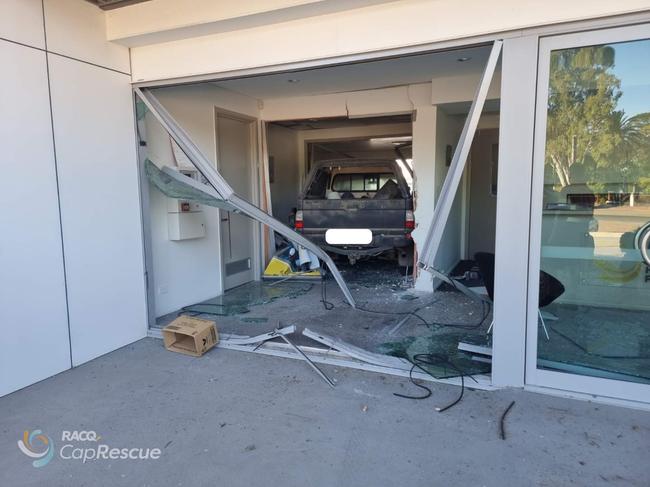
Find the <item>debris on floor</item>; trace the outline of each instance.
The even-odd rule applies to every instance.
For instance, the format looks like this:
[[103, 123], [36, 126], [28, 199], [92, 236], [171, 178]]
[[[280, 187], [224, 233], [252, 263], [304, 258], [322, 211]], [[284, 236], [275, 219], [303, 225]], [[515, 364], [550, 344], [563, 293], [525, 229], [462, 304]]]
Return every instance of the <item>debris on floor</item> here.
[[180, 312], [189, 313], [226, 316], [249, 313], [250, 307], [268, 304], [277, 299], [282, 298], [292, 299], [307, 293], [312, 289], [313, 284], [300, 282], [284, 282], [273, 285], [257, 281], [253, 281], [228, 291], [221, 295], [205, 301], [184, 307]]
[[269, 280], [278, 280], [283, 282], [287, 280], [319, 280], [321, 277], [318, 258], [305, 249], [300, 248], [296, 249], [293, 245], [288, 245], [277, 251], [273, 256], [266, 267], [263, 274], [263, 278]]
[[245, 317], [241, 318], [241, 321], [249, 323], [264, 323], [268, 322], [268, 318], [264, 317]]
[[508, 414], [512, 408], [515, 404], [515, 401], [513, 400], [503, 413], [501, 416], [500, 421], [500, 438], [503, 440], [507, 439], [506, 438], [505, 425], [505, 419]]
[[445, 330], [441, 332], [433, 331], [429, 335], [419, 336], [407, 336], [399, 340], [386, 342], [379, 346], [379, 351], [388, 355], [404, 358], [413, 363], [416, 356], [424, 354], [432, 354], [447, 357], [448, 361], [435, 364], [422, 364], [422, 368], [427, 372], [438, 379], [443, 379], [460, 376], [461, 372], [467, 376], [490, 373], [490, 364], [473, 360], [471, 355], [458, 349], [458, 343], [468, 339], [469, 333]]
[[188, 316], [180, 316], [164, 328], [162, 332], [165, 348], [171, 351], [199, 357], [212, 348], [217, 344], [219, 340], [215, 322], [208, 320], [196, 318]]
[[[396, 371], [397, 375], [408, 376], [416, 356], [424, 354], [445, 359], [425, 361], [411, 373], [416, 380], [448, 379], [473, 380], [475, 376], [489, 374], [491, 364], [475, 360], [471, 354], [457, 349], [459, 341], [488, 341], [485, 334], [489, 321], [489, 307], [454, 289], [447, 292], [424, 293], [413, 289], [411, 276], [407, 269], [397, 267], [394, 262], [379, 259], [358, 261], [355, 265], [340, 265], [360, 304], [354, 309], [347, 304], [339, 290], [332, 286], [326, 287], [332, 276], [327, 276], [320, 283], [289, 280], [252, 282], [227, 291], [221, 296], [185, 307], [179, 312], [191, 316], [210, 317], [218, 314], [223, 347], [292, 357], [305, 360], [300, 351], [306, 352], [308, 363], [329, 386], [334, 384], [314, 363], [327, 363], [331, 359], [360, 363]], [[289, 343], [272, 328], [271, 321], [292, 324], [282, 329]], [[170, 314], [157, 320], [162, 327], [176, 315]], [[325, 300], [332, 306], [324, 307], [321, 300]]]

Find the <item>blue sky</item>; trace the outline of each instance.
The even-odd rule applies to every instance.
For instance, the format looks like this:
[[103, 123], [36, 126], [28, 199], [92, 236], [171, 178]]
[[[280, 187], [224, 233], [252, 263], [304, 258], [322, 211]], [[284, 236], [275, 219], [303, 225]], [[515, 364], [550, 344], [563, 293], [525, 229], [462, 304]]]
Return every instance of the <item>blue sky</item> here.
[[622, 96], [619, 100], [618, 107], [624, 110], [627, 116], [650, 111], [650, 40], [644, 40], [613, 44], [609, 45], [615, 49], [615, 65], [612, 71], [621, 81]]

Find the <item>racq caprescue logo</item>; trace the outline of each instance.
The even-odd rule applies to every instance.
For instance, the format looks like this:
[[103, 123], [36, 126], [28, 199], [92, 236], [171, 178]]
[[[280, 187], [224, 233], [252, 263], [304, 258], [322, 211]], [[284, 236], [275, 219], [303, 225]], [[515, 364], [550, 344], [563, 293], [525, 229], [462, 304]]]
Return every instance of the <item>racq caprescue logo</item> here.
[[[103, 438], [94, 431], [70, 431], [64, 430], [61, 435], [61, 446], [58, 452], [58, 457], [63, 460], [77, 460], [84, 464], [90, 461], [109, 460], [158, 460], [162, 453], [161, 448], [146, 448], [138, 447], [116, 448], [104, 443], [99, 443]], [[31, 432], [25, 431], [22, 439], [18, 441], [18, 447], [25, 455], [35, 459], [32, 463], [35, 468], [46, 466], [55, 455], [54, 443], [49, 436], [43, 434], [41, 430], [34, 430]]]
[[42, 467], [48, 464], [52, 459], [54, 455], [54, 444], [48, 435], [43, 434], [41, 430], [36, 429], [30, 432], [26, 429], [23, 434], [23, 438], [17, 442], [20, 450], [26, 455], [31, 458], [35, 458], [32, 464], [36, 469]]

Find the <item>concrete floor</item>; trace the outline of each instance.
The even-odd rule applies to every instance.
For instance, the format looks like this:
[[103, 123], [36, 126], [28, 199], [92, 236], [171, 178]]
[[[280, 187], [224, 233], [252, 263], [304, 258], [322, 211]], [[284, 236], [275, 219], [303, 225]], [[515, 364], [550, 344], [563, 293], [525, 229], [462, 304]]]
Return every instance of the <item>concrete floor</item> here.
[[[460, 404], [442, 414], [433, 409], [457, 396], [459, 388], [433, 383], [433, 397], [419, 401], [397, 398], [392, 393], [414, 391], [408, 380], [360, 371], [323, 366], [327, 374], [336, 379], [338, 386], [331, 390], [304, 362], [214, 348], [200, 359], [164, 351], [161, 340], [146, 339], [0, 399], [0, 486], [238, 486], [267, 485], [298, 486], [421, 486], [444, 485], [499, 486], [591, 486], [604, 485], [649, 486], [650, 482], [650, 413], [512, 390], [494, 392], [468, 391]], [[163, 454], [159, 460], [98, 460], [86, 462], [58, 458], [62, 430], [95, 430], [101, 437], [100, 442], [115, 447], [161, 448]], [[39, 428], [53, 439], [56, 455], [49, 464], [37, 470], [16, 446], [24, 430]], [[498, 439], [498, 419], [512, 399], [517, 401], [506, 420], [507, 440]], [[69, 442], [87, 448], [96, 443]]]

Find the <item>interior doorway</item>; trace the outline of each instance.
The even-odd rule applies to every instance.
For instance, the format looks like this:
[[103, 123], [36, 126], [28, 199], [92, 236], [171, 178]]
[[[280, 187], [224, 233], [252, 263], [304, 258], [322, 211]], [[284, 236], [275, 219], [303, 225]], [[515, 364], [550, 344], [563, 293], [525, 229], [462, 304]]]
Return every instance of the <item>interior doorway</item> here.
[[468, 239], [467, 237], [468, 254], [470, 258], [478, 252], [495, 252], [495, 239], [497, 196], [498, 146], [499, 132], [498, 128], [478, 129], [471, 151], [469, 169], [469, 208], [467, 226]]
[[[253, 121], [229, 113], [216, 112], [217, 165], [219, 170], [237, 193], [249, 201], [253, 201], [252, 160], [252, 151]], [[252, 220], [246, 216], [225, 210], [220, 210], [220, 226], [222, 261], [223, 290], [231, 289], [255, 279], [253, 262], [255, 253], [254, 224]]]

